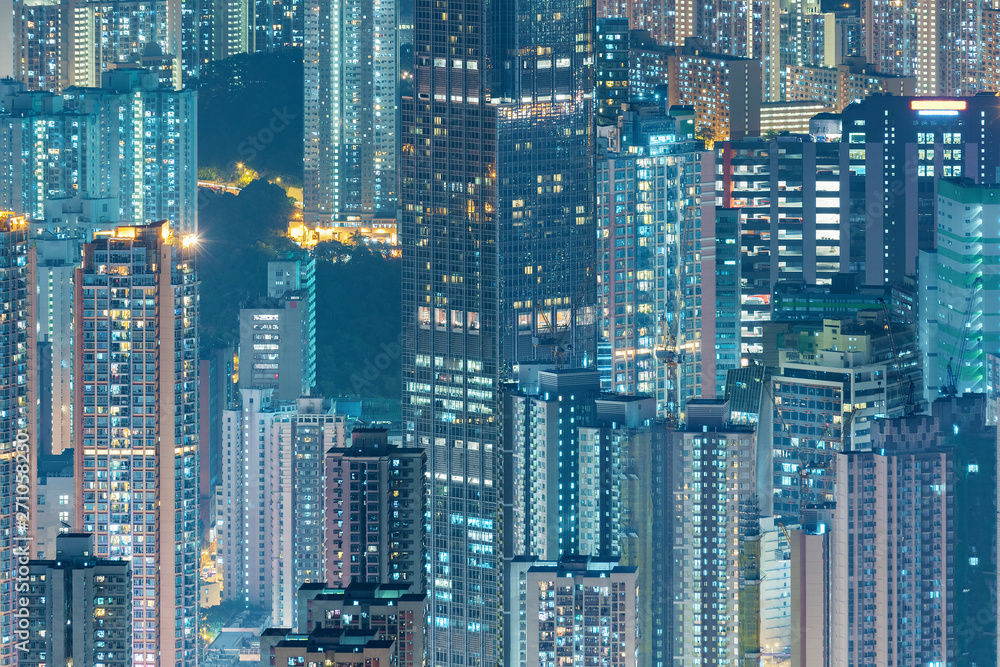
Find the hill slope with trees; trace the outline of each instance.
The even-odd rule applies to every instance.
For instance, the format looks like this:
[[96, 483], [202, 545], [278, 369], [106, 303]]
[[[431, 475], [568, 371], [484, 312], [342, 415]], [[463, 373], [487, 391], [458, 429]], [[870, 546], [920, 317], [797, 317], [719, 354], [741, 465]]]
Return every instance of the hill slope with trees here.
[[[401, 260], [387, 258], [362, 246], [342, 246], [339, 253], [318, 253], [316, 277], [317, 305], [317, 393], [326, 396], [358, 394], [366, 398], [400, 398]], [[266, 292], [266, 265], [269, 260], [283, 258], [300, 249], [285, 235], [294, 206], [281, 187], [260, 180], [250, 183], [237, 195], [202, 192], [199, 210], [199, 272], [201, 280], [201, 335], [203, 349], [238, 342], [239, 310]]]
[[198, 124], [199, 167], [225, 175], [233, 171], [238, 162], [263, 174], [279, 175], [301, 184], [303, 171], [303, 54], [301, 49], [286, 49], [279, 52], [244, 54], [207, 64], [198, 81]]

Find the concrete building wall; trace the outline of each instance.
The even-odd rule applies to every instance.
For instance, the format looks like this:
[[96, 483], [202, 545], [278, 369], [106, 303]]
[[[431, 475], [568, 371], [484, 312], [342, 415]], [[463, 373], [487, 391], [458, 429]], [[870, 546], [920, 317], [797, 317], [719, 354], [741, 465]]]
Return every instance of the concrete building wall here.
[[837, 509], [832, 541], [836, 544], [833, 574], [842, 575], [845, 567], [850, 576], [841, 582], [847, 595], [834, 601], [830, 623], [835, 632], [830, 655], [846, 650], [847, 665], [870, 665], [947, 663], [951, 658], [952, 587], [953, 575], [950, 567], [952, 494], [948, 491], [952, 472], [949, 453], [936, 447], [936, 420], [930, 416], [888, 421], [875, 435], [876, 451], [842, 454], [837, 459], [837, 473], [842, 482], [837, 489]]
[[235, 600], [250, 598], [250, 602], [270, 610], [272, 623], [288, 628], [294, 623], [296, 609], [296, 592], [303, 583], [326, 581], [324, 452], [343, 442], [344, 416], [325, 409], [323, 399], [302, 398], [297, 401], [274, 401], [272, 389], [243, 389], [240, 409], [224, 412], [221, 505], [217, 510], [217, 530], [224, 583], [223, 598]]
[[808, 532], [800, 529], [793, 529], [789, 532], [791, 552], [791, 579], [793, 593], [791, 600], [791, 667], [825, 666], [835, 664], [830, 661], [830, 563], [829, 534]]
[[680, 449], [683, 469], [692, 471], [675, 488], [676, 521], [674, 555], [675, 569], [673, 583], [675, 636], [679, 639], [675, 648], [675, 664], [690, 666], [718, 664], [722, 660], [735, 661], [739, 659], [739, 627], [740, 609], [737, 601], [742, 579], [740, 563], [746, 528], [740, 518], [756, 500], [754, 465], [757, 447], [752, 429], [728, 426], [728, 405], [725, 401], [706, 401], [689, 402], [687, 430], [676, 432], [672, 446]]
[[[351, 446], [343, 449], [331, 448], [326, 455], [326, 512], [325, 523], [326, 579], [330, 586], [345, 587], [354, 582], [411, 583], [415, 592], [424, 590], [426, 581], [424, 557], [425, 460], [422, 450], [390, 446], [385, 430], [355, 428]], [[365, 442], [365, 436], [372, 436], [372, 440]]]
[[[75, 508], [75, 484], [71, 457], [60, 457], [68, 460], [68, 465], [59, 470], [47, 470], [44, 477], [40, 476], [37, 491], [38, 503], [35, 524], [36, 556], [40, 559], [52, 559], [56, 558], [57, 540], [59, 535], [71, 531], [76, 524]], [[48, 468], [51, 464], [44, 459], [39, 462], [40, 468]]]

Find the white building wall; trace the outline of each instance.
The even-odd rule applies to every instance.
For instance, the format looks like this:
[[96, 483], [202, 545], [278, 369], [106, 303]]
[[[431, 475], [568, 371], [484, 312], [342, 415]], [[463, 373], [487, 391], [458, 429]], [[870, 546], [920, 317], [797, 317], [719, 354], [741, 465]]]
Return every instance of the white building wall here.
[[780, 524], [774, 517], [762, 517], [760, 521], [761, 527], [761, 569], [760, 600], [760, 644], [762, 653], [782, 655], [791, 648], [791, 554], [790, 547]]

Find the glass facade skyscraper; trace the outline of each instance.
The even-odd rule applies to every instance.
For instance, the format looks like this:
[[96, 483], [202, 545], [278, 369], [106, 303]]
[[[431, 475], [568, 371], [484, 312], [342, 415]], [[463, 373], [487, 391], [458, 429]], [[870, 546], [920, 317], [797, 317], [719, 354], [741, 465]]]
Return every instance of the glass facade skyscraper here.
[[482, 665], [494, 660], [498, 651], [500, 546], [495, 537], [499, 525], [498, 444], [498, 305], [496, 189], [496, 106], [489, 104], [486, 7], [476, 2], [462, 7], [451, 22], [435, 0], [418, 0], [415, 9], [415, 98], [403, 98], [400, 235], [403, 249], [404, 412], [408, 444], [427, 451], [428, 489], [427, 537], [429, 602], [428, 663], [436, 665]]
[[429, 662], [436, 665], [493, 665], [500, 653], [499, 414], [498, 385], [523, 360], [593, 363], [596, 320], [594, 258], [596, 243], [591, 180], [594, 166], [592, 90], [594, 7], [588, 0], [534, 6], [509, 0], [488, 4], [416, 0], [414, 34], [414, 97], [402, 100], [401, 235], [403, 249], [404, 407], [408, 443], [425, 449], [430, 477], [428, 510]]
[[596, 357], [596, 240], [594, 218], [593, 176], [595, 164], [592, 100], [583, 98], [570, 102], [515, 103], [500, 105], [498, 134], [498, 183], [500, 247], [501, 375], [511, 380], [515, 365], [528, 361], [554, 362], [570, 367], [593, 365]]

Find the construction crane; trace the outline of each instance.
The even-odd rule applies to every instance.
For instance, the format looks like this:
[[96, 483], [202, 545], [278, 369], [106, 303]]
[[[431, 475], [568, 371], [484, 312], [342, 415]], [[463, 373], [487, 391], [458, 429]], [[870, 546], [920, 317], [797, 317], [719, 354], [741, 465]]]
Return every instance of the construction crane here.
[[958, 386], [964, 364], [967, 348], [972, 315], [977, 292], [982, 286], [982, 278], [977, 276], [971, 286], [971, 293], [961, 332], [961, 340], [958, 359], [957, 372], [953, 369], [952, 363], [954, 359], [950, 359], [947, 368], [947, 385], [941, 389], [941, 393], [946, 396], [956, 396], [958, 392]]
[[[563, 344], [563, 340], [568, 332], [570, 327], [566, 327], [562, 330], [557, 332], [555, 336], [550, 336], [543, 339], [537, 335], [533, 339], [533, 343], [535, 347], [553, 346], [553, 359], [556, 369], [561, 369], [568, 346]], [[541, 317], [550, 333], [556, 331], [551, 322], [547, 313], [540, 303], [537, 308], [537, 312]]]
[[[879, 298], [877, 302], [881, 304], [885, 320], [884, 326], [888, 336], [895, 372], [898, 395], [904, 402], [904, 418], [916, 414], [917, 408], [913, 394], [913, 385], [912, 380], [907, 391], [904, 387], [899, 351], [897, 347], [891, 323], [890, 312], [885, 299]], [[888, 386], [886, 396], [885, 413], [888, 417]]]
[[677, 400], [677, 369], [681, 359], [681, 353], [677, 351], [676, 340], [672, 328], [665, 316], [660, 319], [661, 337], [661, 342], [654, 351], [655, 358], [666, 366], [665, 382], [670, 388], [671, 395], [667, 399], [665, 406], [667, 427], [676, 428], [679, 421]]

